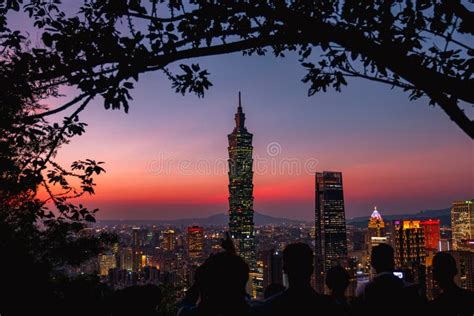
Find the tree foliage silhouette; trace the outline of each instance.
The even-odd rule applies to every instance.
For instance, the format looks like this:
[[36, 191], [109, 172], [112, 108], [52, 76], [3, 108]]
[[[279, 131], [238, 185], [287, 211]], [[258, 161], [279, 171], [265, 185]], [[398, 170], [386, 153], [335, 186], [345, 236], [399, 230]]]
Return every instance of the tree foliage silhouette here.
[[208, 71], [200, 68], [198, 64], [180, 64], [181, 73], [173, 74], [166, 67], [172, 63], [191, 58], [241, 51], [245, 54], [272, 54], [280, 58], [290, 51], [297, 52], [302, 65], [308, 71], [303, 81], [309, 84], [309, 95], [332, 88], [338, 91], [347, 84], [346, 77], [357, 77], [379, 82], [407, 91], [411, 100], [426, 96], [432, 105], [438, 104], [452, 120], [470, 136], [474, 136], [472, 121], [460, 107], [461, 103], [473, 104], [474, 100], [472, 72], [473, 66], [471, 41], [474, 30], [474, 15], [460, 0], [335, 1], [288, 1], [276, 0], [234, 1], [211, 1], [149, 0], [100, 0], [83, 2], [77, 14], [68, 15], [62, 9], [59, 1], [31, 1], [26, 4], [14, 0], [4, 3], [3, 13], [12, 10], [23, 10], [29, 15], [35, 27], [41, 29], [43, 46], [26, 50], [24, 44], [26, 39], [21, 32], [9, 30], [7, 16], [3, 15], [2, 39], [7, 59], [1, 63], [18, 79], [9, 84], [21, 85], [35, 94], [49, 94], [62, 85], [74, 86], [81, 92], [79, 96], [62, 106], [35, 114], [35, 118], [59, 112], [71, 107], [83, 105], [96, 96], [103, 96], [105, 108], [128, 110], [131, 89], [142, 73], [158, 70], [166, 73], [178, 93], [193, 92], [200, 96], [211, 86]]

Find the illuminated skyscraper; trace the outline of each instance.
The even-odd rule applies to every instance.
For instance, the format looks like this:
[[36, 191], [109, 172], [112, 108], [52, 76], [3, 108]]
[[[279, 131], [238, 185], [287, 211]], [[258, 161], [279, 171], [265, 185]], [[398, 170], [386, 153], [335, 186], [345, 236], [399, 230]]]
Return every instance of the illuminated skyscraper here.
[[368, 226], [369, 255], [371, 251], [371, 248], [381, 243], [387, 243], [387, 238], [385, 235], [385, 224], [380, 213], [378, 211], [376, 206], [371, 215]]
[[421, 221], [420, 225], [423, 227], [424, 231], [425, 248], [428, 250], [438, 250], [440, 247], [439, 242], [440, 244], [440, 220], [438, 219], [434, 220], [430, 219], [429, 220]]
[[245, 123], [245, 115], [242, 110], [240, 92], [239, 93], [239, 102], [237, 112], [235, 115], [235, 127], [232, 133], [228, 135], [229, 146], [228, 149], [229, 157], [228, 161], [229, 167], [229, 227], [230, 233], [235, 243], [237, 251], [249, 265], [251, 270], [255, 271], [256, 267], [255, 238], [254, 233], [254, 224], [253, 217], [254, 213], [253, 206], [253, 173], [252, 166], [253, 162], [252, 153], [253, 149], [252, 144], [253, 135], [246, 130]]
[[366, 267], [370, 275], [372, 275], [372, 271], [374, 271], [370, 269], [370, 259], [372, 248], [382, 243], [388, 243], [388, 239], [385, 234], [385, 224], [380, 213], [378, 211], [376, 206], [371, 215], [368, 226], [368, 242], [366, 262]]
[[338, 264], [345, 266], [347, 261], [347, 243], [345, 219], [345, 213], [343, 193], [342, 172], [331, 172], [325, 171], [321, 173], [316, 173], [315, 216], [315, 266], [316, 290], [323, 292], [324, 288], [324, 276], [326, 271], [331, 267]]
[[424, 230], [419, 220], [405, 220], [401, 221], [394, 221], [394, 228], [395, 234], [394, 238], [395, 254], [395, 262], [397, 267], [404, 268], [410, 267], [415, 264], [416, 265], [425, 264], [425, 249]]
[[134, 265], [134, 252], [132, 247], [126, 247], [121, 249], [120, 254], [120, 268], [125, 270], [132, 271], [133, 271]]
[[161, 245], [163, 250], [168, 251], [174, 251], [176, 246], [176, 234], [174, 230], [170, 229], [166, 230], [162, 233], [162, 235], [163, 239]]
[[470, 240], [474, 239], [474, 219], [473, 206], [474, 200], [470, 200], [466, 201], [454, 201], [451, 210], [452, 243], [454, 250], [458, 250], [462, 248], [463, 241]]
[[424, 236], [424, 229], [419, 220], [404, 220], [402, 221], [394, 221], [393, 226], [394, 233], [393, 236], [394, 240], [393, 243], [395, 250], [395, 263], [397, 267], [403, 269], [407, 274], [406, 278], [412, 282], [419, 283], [421, 292], [426, 293], [427, 287], [426, 262], [426, 254]]
[[377, 207], [375, 207], [371, 215], [368, 226], [369, 238], [374, 237], [384, 237], [385, 235], [385, 224], [380, 213], [378, 212]]
[[449, 253], [453, 256], [457, 264], [458, 272], [455, 278], [456, 284], [461, 287], [473, 291], [474, 289], [474, 253], [469, 251], [450, 251]]
[[107, 276], [109, 272], [110, 269], [116, 268], [116, 259], [115, 255], [111, 253], [106, 253], [108, 254], [103, 254], [99, 255], [99, 274], [102, 276]]
[[142, 240], [142, 231], [140, 227], [133, 227], [132, 230], [132, 246], [136, 247], [141, 246], [143, 245]]
[[204, 231], [202, 227], [196, 226], [192, 226], [187, 228], [187, 246], [188, 256], [191, 260], [196, 261], [203, 259], [204, 243]]

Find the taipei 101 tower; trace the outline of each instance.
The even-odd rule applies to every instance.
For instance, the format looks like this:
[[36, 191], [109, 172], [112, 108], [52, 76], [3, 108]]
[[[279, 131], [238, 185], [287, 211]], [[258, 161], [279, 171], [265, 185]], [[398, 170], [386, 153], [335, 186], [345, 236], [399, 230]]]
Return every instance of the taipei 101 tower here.
[[252, 141], [253, 135], [246, 130], [245, 123], [245, 115], [242, 108], [241, 101], [241, 96], [239, 91], [239, 96], [237, 112], [235, 115], [235, 126], [233, 132], [228, 135], [229, 146], [228, 149], [229, 157], [228, 161], [229, 165], [229, 226], [230, 234], [235, 244], [238, 253], [249, 265], [251, 271], [256, 270], [256, 257], [253, 214], [254, 216], [253, 203], [253, 174]]

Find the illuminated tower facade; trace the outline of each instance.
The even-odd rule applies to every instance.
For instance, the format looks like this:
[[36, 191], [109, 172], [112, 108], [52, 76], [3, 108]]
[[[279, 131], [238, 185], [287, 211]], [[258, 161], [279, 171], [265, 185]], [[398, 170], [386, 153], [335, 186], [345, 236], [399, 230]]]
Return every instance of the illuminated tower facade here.
[[228, 135], [229, 146], [228, 149], [229, 157], [228, 161], [229, 167], [229, 229], [238, 253], [249, 265], [251, 270], [255, 271], [256, 267], [256, 257], [253, 214], [254, 216], [253, 203], [253, 171], [252, 167], [253, 163], [252, 152], [253, 152], [252, 141], [253, 135], [246, 130], [245, 123], [245, 115], [242, 109], [240, 91], [239, 94], [239, 102], [235, 119], [235, 126], [233, 132]]
[[376, 206], [371, 215], [368, 225], [368, 253], [367, 262], [369, 262], [370, 255], [373, 247], [378, 245], [382, 243], [388, 243], [388, 239], [385, 234], [385, 224], [380, 213], [378, 211]]
[[434, 219], [428, 219], [430, 220], [421, 221], [421, 225], [424, 229], [425, 248], [428, 250], [437, 250], [441, 247], [439, 247], [440, 239], [440, 220], [438, 219], [432, 220]]
[[188, 257], [193, 261], [199, 261], [203, 258], [204, 254], [204, 232], [203, 227], [196, 226], [192, 226], [187, 228], [187, 243]]
[[424, 230], [420, 220], [405, 220], [401, 221], [394, 221], [395, 239], [394, 246], [395, 244], [395, 261], [397, 266], [401, 268], [409, 267], [414, 264], [418, 265], [421, 264], [425, 265], [425, 249]]
[[163, 250], [168, 251], [174, 251], [176, 246], [176, 233], [175, 231], [171, 229], [166, 229], [168, 230], [163, 231], [162, 236], [163, 239], [161, 245]]
[[321, 173], [316, 173], [315, 216], [315, 266], [316, 290], [322, 293], [324, 290], [324, 280], [325, 272], [334, 265], [340, 264], [345, 266], [347, 261], [347, 243], [343, 191], [342, 172], [333, 172], [325, 171]]
[[402, 269], [410, 275], [413, 282], [418, 283], [422, 292], [426, 293], [427, 278], [426, 271], [426, 252], [424, 236], [424, 229], [419, 220], [405, 220], [401, 221], [394, 221], [393, 224], [394, 234], [395, 262], [396, 266]]
[[377, 207], [375, 207], [372, 213], [369, 221], [368, 228], [369, 240], [373, 237], [385, 237], [385, 224], [380, 213], [378, 212]]
[[474, 219], [473, 204], [474, 200], [469, 200], [465, 201], [457, 201], [453, 203], [451, 210], [452, 243], [454, 250], [459, 250], [463, 248], [462, 245], [467, 241], [474, 239]]

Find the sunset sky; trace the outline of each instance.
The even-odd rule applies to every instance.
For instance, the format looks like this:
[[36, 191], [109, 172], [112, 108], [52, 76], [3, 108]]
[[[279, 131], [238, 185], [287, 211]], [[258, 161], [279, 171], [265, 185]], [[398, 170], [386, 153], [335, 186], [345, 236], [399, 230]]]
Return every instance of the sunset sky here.
[[[438, 108], [429, 107], [427, 100], [409, 101], [407, 94], [382, 84], [352, 79], [342, 93], [331, 91], [307, 97], [308, 86], [300, 81], [306, 73], [293, 54], [284, 58], [247, 56], [236, 53], [190, 61], [208, 69], [213, 86], [202, 100], [191, 94], [184, 96], [175, 93], [166, 77], [161, 72], [142, 75], [135, 88], [129, 113], [104, 109], [102, 99], [96, 98], [82, 114], [81, 119], [89, 124], [85, 135], [73, 139], [72, 143], [60, 149], [57, 159], [66, 166], [75, 160], [88, 158], [106, 162], [107, 173], [97, 178], [96, 195], [83, 201], [87, 206], [100, 209], [98, 219], [169, 219], [187, 217], [202, 217], [228, 211], [227, 136], [232, 130], [238, 99], [238, 91], [242, 91], [242, 101], [248, 130], [254, 134], [254, 159], [258, 162], [254, 177], [254, 210], [269, 215], [310, 220], [314, 218], [314, 171], [343, 171], [346, 217], [369, 216], [375, 205], [383, 215], [449, 207], [453, 200], [471, 199], [474, 194], [474, 149], [471, 140]], [[28, 21], [23, 14], [12, 16], [12, 24], [19, 29], [29, 29], [33, 45], [39, 44], [39, 33], [26, 27]], [[65, 89], [66, 100], [73, 98], [78, 92]], [[469, 116], [474, 117], [473, 107], [466, 107]], [[71, 11], [76, 3], [68, 2]], [[55, 100], [51, 106], [62, 104]], [[66, 114], [51, 119], [62, 119]]]
[[[66, 165], [77, 159], [89, 158], [104, 161], [107, 173], [97, 178], [97, 194], [84, 202], [89, 206], [100, 208], [99, 219], [166, 219], [188, 217], [201, 217], [228, 211], [228, 198], [226, 166], [227, 152], [227, 135], [233, 129], [239, 89], [242, 92], [242, 101], [249, 131], [254, 134], [254, 159], [260, 163], [254, 175], [255, 210], [264, 214], [311, 220], [314, 215], [314, 171], [332, 170], [343, 171], [346, 217], [369, 215], [376, 204], [382, 215], [448, 207], [453, 200], [473, 198], [473, 142], [438, 108], [429, 107], [426, 100], [410, 102], [405, 94], [386, 86], [361, 80], [352, 80], [342, 93], [329, 92], [307, 97], [307, 86], [300, 80], [305, 74], [294, 55], [284, 59], [269, 57], [244, 57], [238, 54], [199, 59], [200, 65], [208, 68], [214, 85], [202, 100], [192, 95], [183, 96], [174, 92], [166, 78], [158, 73], [142, 76], [135, 89], [129, 115], [121, 111], [104, 110], [101, 99], [96, 99], [80, 118], [88, 123], [87, 133], [61, 149], [57, 159]], [[74, 92], [65, 90], [70, 98]]]

